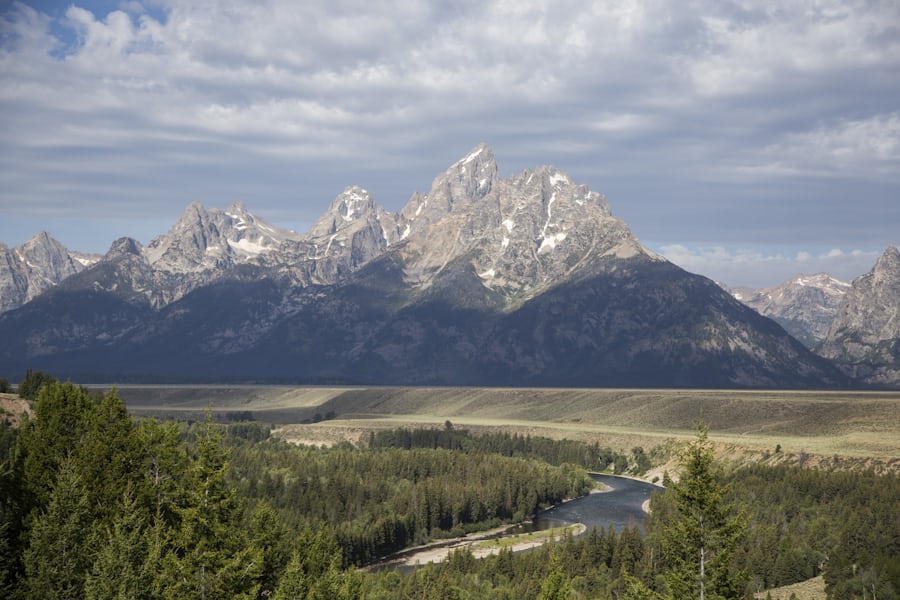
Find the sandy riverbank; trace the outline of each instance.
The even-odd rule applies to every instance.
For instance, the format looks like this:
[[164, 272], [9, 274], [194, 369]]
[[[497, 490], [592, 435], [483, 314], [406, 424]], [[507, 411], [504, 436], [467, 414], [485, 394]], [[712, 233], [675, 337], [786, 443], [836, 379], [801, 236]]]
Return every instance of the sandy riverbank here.
[[[455, 539], [449, 545], [447, 540], [440, 541], [441, 547], [423, 547], [419, 550], [414, 550], [391, 565], [411, 567], [431, 563], [440, 563], [447, 559], [452, 552], [459, 549], [468, 548], [476, 558], [481, 558], [498, 553], [503, 548], [508, 548], [515, 552], [536, 548], [552, 540], [562, 539], [567, 533], [550, 534], [546, 532], [536, 532], [521, 534], [511, 534], [506, 536], [494, 537], [508, 528], [500, 529]], [[583, 523], [565, 528], [573, 537], [585, 532], [587, 528]], [[521, 541], [510, 541], [521, 537]]]

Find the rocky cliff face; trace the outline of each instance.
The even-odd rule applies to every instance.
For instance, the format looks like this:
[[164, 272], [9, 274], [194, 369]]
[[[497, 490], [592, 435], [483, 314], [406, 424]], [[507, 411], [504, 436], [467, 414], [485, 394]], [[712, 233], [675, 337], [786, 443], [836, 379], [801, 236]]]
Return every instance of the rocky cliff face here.
[[841, 281], [825, 273], [812, 275], [798, 275], [780, 285], [768, 288], [731, 290], [735, 297], [761, 314], [771, 318], [781, 325], [792, 335], [811, 349], [816, 348], [824, 339], [850, 286], [848, 282]]
[[392, 384], [713, 386], [788, 387], [846, 385], [846, 376], [796, 341], [777, 325], [732, 298], [708, 279], [687, 273], [644, 248], [623, 222], [613, 216], [605, 199], [553, 167], [540, 167], [501, 179], [493, 153], [482, 144], [437, 176], [426, 194], [415, 193], [399, 214], [382, 210], [364, 189], [352, 186], [336, 197], [324, 215], [303, 236], [277, 229], [253, 217], [238, 204], [222, 212], [192, 204], [172, 230], [144, 247], [130, 239], [119, 240], [101, 262], [69, 278], [51, 294], [0, 317], [0, 337], [15, 341], [0, 350], [0, 373], [31, 367], [73, 377], [105, 368], [111, 377], [216, 379], [229, 378], [349, 381]]
[[98, 261], [100, 257], [70, 251], [44, 231], [24, 244], [11, 249], [0, 243], [0, 313], [16, 308], [56, 285], [66, 278], [80, 271]]
[[279, 273], [294, 285], [326, 285], [333, 284], [385, 252], [388, 247], [399, 240], [401, 235], [397, 216], [376, 205], [368, 191], [357, 186], [346, 189], [333, 200], [327, 212], [316, 221], [307, 233], [283, 244], [277, 252], [273, 252], [259, 258], [256, 262]]
[[468, 265], [486, 289], [496, 293], [506, 308], [511, 308], [549, 288], [575, 277], [606, 270], [610, 264], [605, 259], [620, 259], [641, 256], [654, 260], [662, 260], [642, 246], [622, 221], [613, 217], [603, 196], [571, 181], [567, 175], [552, 167], [541, 167], [521, 173], [508, 179], [500, 179], [494, 157], [489, 148], [481, 146], [436, 178], [428, 195], [414, 197], [401, 213], [408, 223], [399, 253], [405, 266], [406, 281], [425, 290], [451, 266]]
[[213, 270], [223, 270], [238, 264], [249, 262], [263, 255], [276, 251], [283, 241], [301, 239], [295, 232], [275, 227], [248, 212], [242, 202], [236, 202], [225, 210], [214, 209], [206, 210], [200, 203], [196, 202], [189, 205], [179, 220], [168, 233], [152, 240], [147, 246], [144, 253], [149, 263], [155, 270], [178, 274], [201, 273]]
[[226, 209], [206, 209], [196, 202], [189, 205], [170, 231], [153, 239], [146, 247], [129, 237], [114, 241], [108, 253], [83, 270], [65, 280], [63, 287], [69, 290], [100, 290], [112, 293], [132, 303], [145, 303], [158, 310], [202, 286], [212, 283], [246, 265], [257, 265], [269, 255], [278, 251], [285, 244], [302, 238], [295, 232], [273, 226], [248, 212], [242, 203], [236, 202]]
[[840, 364], [850, 373], [871, 384], [894, 386], [900, 384], [900, 252], [893, 246], [888, 248], [878, 260], [870, 272], [855, 279], [852, 283], [819, 351], [821, 355], [834, 360]]

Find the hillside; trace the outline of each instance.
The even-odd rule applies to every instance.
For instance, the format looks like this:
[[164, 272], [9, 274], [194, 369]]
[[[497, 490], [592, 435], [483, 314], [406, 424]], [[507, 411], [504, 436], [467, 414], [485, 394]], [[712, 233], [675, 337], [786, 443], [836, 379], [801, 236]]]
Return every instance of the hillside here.
[[400, 388], [248, 386], [125, 386], [117, 388], [132, 413], [185, 418], [200, 418], [211, 402], [215, 411], [237, 418], [250, 418], [279, 425], [285, 436], [323, 443], [341, 439], [358, 439], [364, 430], [410, 424], [441, 426], [448, 420], [461, 426], [495, 428], [543, 435], [600, 441], [629, 451], [634, 445], [654, 446], [692, 437], [696, 421], [708, 422], [716, 443], [758, 456], [780, 445], [784, 453], [803, 454], [829, 460], [836, 455], [856, 463], [872, 457], [885, 468], [900, 470], [900, 392], [806, 392], [741, 390], [456, 388]]

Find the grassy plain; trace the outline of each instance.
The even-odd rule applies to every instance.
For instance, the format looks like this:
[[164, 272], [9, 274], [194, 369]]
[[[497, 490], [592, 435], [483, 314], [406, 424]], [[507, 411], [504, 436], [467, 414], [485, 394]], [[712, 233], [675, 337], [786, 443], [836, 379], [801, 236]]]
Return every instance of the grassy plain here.
[[250, 418], [276, 425], [278, 434], [287, 439], [308, 444], [331, 444], [342, 440], [361, 441], [372, 430], [402, 426], [442, 426], [448, 420], [460, 427], [506, 431], [600, 442], [615, 449], [628, 450], [635, 446], [669, 452], [693, 436], [696, 421], [709, 423], [711, 437], [723, 456], [741, 460], [782, 460], [822, 462], [836, 461], [844, 467], [873, 466], [880, 469], [900, 471], [900, 392], [646, 389], [596, 389], [381, 387], [200, 386], [125, 386], [117, 387], [132, 413], [172, 418], [201, 418], [208, 407], [225, 418]]

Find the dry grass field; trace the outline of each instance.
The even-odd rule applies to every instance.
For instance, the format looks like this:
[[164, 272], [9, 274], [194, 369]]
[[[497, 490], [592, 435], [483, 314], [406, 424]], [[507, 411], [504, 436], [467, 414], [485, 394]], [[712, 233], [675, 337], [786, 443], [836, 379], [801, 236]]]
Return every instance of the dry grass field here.
[[790, 600], [792, 595], [798, 600], [825, 600], [827, 596], [825, 592], [825, 585], [822, 575], [818, 577], [799, 583], [771, 590], [761, 593], [756, 596], [757, 600], [765, 600], [768, 593], [771, 600]]
[[22, 415], [26, 413], [31, 417], [33, 414], [27, 401], [14, 394], [1, 393], [0, 396], [0, 420], [7, 420], [14, 427], [18, 426]]
[[342, 440], [359, 441], [369, 430], [402, 426], [442, 426], [447, 419], [457, 426], [473, 429], [489, 429], [595, 441], [624, 451], [634, 447], [672, 449], [693, 435], [695, 422], [709, 423], [711, 436], [725, 458], [784, 460], [835, 463], [843, 467], [874, 467], [885, 470], [900, 470], [900, 392], [626, 389], [444, 388], [236, 386], [119, 386], [120, 395], [134, 414], [178, 418], [201, 418], [209, 406], [214, 412], [275, 424], [279, 435], [297, 442], [326, 445]]

